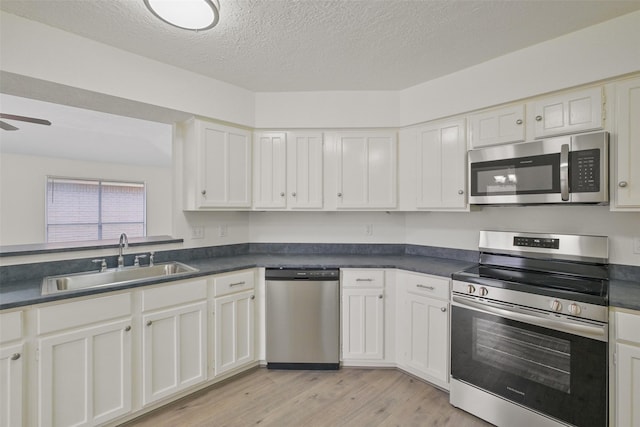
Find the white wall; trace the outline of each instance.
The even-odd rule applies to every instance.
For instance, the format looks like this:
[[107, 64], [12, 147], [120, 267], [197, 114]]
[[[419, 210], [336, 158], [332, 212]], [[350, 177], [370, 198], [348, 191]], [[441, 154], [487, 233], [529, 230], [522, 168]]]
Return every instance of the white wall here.
[[640, 238], [640, 212], [610, 212], [608, 206], [575, 206], [490, 207], [468, 213], [406, 213], [406, 243], [433, 246], [478, 250], [478, 230], [499, 230], [597, 235], [609, 236], [610, 250], [610, 262], [618, 264], [640, 265], [640, 254], [633, 254], [633, 237]]
[[400, 95], [400, 125], [404, 126], [474, 110], [609, 78], [640, 70], [640, 10], [579, 31], [520, 50], [452, 74], [420, 84], [402, 91]]
[[8, 72], [69, 86], [166, 108], [249, 126], [254, 124], [254, 96], [252, 92], [232, 85], [137, 55], [4, 12], [0, 12], [0, 48], [2, 52], [1, 69]]
[[[405, 217], [403, 213], [369, 212], [252, 212], [250, 216], [250, 231], [249, 238], [251, 242], [307, 243], [404, 243], [404, 231]], [[366, 235], [366, 226], [372, 226], [373, 235]]]
[[47, 175], [69, 177], [115, 179], [120, 180], [142, 181], [146, 182], [147, 200], [147, 235], [172, 235], [172, 204], [170, 193], [172, 178], [172, 171], [170, 167], [153, 167], [134, 165], [80, 161], [65, 159], [2, 153], [0, 157], [0, 245], [43, 243], [45, 238], [45, 184]]

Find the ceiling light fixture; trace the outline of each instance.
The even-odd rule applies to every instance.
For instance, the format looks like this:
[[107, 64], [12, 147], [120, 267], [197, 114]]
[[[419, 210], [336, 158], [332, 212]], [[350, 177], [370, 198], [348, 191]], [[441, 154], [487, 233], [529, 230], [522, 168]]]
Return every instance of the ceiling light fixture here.
[[144, 0], [145, 5], [156, 17], [169, 24], [182, 29], [200, 31], [212, 28], [218, 23], [220, 6], [218, 0]]

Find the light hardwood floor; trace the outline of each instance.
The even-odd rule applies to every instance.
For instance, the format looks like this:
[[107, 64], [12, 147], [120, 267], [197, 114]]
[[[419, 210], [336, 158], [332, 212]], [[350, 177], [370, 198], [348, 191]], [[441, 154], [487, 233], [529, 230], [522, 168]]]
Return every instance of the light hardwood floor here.
[[448, 404], [448, 394], [395, 369], [373, 369], [343, 368], [338, 371], [286, 371], [258, 368], [240, 377], [210, 388], [164, 407], [126, 424], [135, 427], [191, 426], [271, 426], [275, 427], [296, 426], [305, 427], [340, 426], [418, 426], [482, 427], [491, 425]]

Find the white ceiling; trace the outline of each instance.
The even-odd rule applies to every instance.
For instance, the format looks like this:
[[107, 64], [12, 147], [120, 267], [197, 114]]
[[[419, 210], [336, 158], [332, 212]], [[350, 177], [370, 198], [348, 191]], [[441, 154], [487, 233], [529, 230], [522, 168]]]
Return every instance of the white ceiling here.
[[525, 0], [221, 0], [220, 23], [212, 30], [196, 33], [174, 28], [156, 19], [146, 9], [142, 0], [0, 0], [0, 9], [110, 45], [169, 64], [255, 91], [378, 90], [400, 90], [639, 9], [640, 1]]

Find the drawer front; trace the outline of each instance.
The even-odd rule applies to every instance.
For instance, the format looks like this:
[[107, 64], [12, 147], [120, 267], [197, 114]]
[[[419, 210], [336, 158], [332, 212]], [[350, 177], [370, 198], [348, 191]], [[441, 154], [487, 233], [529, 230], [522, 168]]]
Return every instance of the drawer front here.
[[41, 308], [37, 309], [37, 332], [39, 335], [56, 331], [119, 318], [131, 315], [132, 311], [131, 298], [131, 294], [129, 292], [120, 294], [66, 303]]
[[22, 311], [17, 311], [13, 312], [0, 314], [0, 343], [10, 342], [22, 338], [23, 334], [23, 322]]
[[346, 288], [383, 288], [385, 283], [385, 271], [381, 269], [341, 269], [342, 281], [342, 286]]
[[189, 280], [162, 286], [152, 288], [141, 291], [142, 299], [142, 312], [178, 305], [207, 299], [206, 279], [200, 279], [198, 280]]
[[250, 290], [254, 288], [254, 270], [246, 271], [217, 276], [213, 278], [214, 288], [214, 296], [217, 297], [234, 293], [247, 290]]
[[450, 285], [449, 279], [425, 275], [409, 273], [405, 273], [406, 277], [405, 285], [407, 291], [416, 294], [436, 298], [448, 300], [449, 299]]
[[640, 344], [640, 311], [638, 314], [634, 314], [622, 312], [616, 312], [615, 317], [616, 339], [629, 341]]

